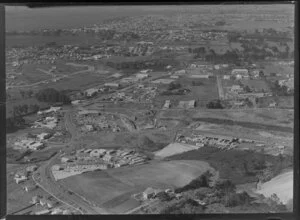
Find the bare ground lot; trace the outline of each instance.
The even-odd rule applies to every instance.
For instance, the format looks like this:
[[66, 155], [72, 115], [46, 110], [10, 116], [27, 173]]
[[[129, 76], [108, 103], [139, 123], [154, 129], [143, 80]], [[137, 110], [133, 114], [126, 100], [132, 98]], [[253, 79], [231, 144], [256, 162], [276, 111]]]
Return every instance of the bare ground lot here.
[[[132, 167], [128, 167], [113, 169], [107, 171], [93, 172], [75, 176], [61, 180], [61, 182], [77, 193], [95, 202], [100, 205], [104, 205], [106, 208], [110, 207], [112, 211], [117, 212], [117, 210], [125, 211], [125, 207], [133, 208], [131, 204], [133, 203], [130, 199], [131, 193], [139, 192], [144, 190], [148, 187], [161, 188], [179, 187], [185, 185], [193, 179], [201, 175], [202, 173], [211, 168], [207, 163], [200, 161], [169, 161], [167, 162], [163, 162], [148, 164]], [[121, 200], [121, 205], [116, 199]], [[123, 205], [122, 201], [126, 200]], [[125, 198], [121, 196], [125, 194]], [[129, 200], [130, 205], [127, 204]]]

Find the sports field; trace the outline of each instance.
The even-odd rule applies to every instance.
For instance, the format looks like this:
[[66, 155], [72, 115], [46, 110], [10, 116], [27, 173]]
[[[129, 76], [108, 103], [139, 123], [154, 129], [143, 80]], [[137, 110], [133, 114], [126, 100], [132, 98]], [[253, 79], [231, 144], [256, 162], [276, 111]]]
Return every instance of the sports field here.
[[110, 211], [117, 213], [126, 211], [133, 208], [139, 204], [135, 202], [129, 197], [133, 194], [144, 190], [148, 187], [159, 188], [164, 189], [172, 187], [181, 187], [208, 170], [213, 170], [208, 163], [200, 161], [194, 161], [182, 160], [180, 161], [156, 162], [154, 163], [131, 167], [127, 167], [87, 173], [67, 178], [59, 181], [62, 183], [73, 191], [83, 196], [87, 199], [94, 202], [100, 206], [110, 209]]

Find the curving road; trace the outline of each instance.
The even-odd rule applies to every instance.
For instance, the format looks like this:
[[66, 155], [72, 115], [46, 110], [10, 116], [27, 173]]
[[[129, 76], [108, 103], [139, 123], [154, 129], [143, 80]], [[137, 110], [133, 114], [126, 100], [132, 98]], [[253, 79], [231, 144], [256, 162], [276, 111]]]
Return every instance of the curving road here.
[[[38, 170], [33, 174], [33, 179], [37, 185], [47, 192], [59, 201], [74, 209], [78, 211], [82, 214], [110, 214], [106, 210], [96, 206], [82, 197], [66, 188], [54, 179], [51, 170], [52, 165], [54, 165], [59, 157], [59, 154], [57, 154], [44, 164], [40, 166]], [[72, 137], [68, 144], [72, 146], [76, 140], [75, 138], [78, 136], [77, 130], [71, 120], [71, 111], [65, 113], [65, 123], [66, 129], [70, 132]], [[39, 172], [39, 177], [38, 175]]]

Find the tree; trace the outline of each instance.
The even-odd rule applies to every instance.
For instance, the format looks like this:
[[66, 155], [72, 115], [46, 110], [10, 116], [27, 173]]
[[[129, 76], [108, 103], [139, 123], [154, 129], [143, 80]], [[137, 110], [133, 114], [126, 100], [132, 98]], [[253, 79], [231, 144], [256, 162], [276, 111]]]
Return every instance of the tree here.
[[214, 109], [223, 109], [223, 107], [220, 100], [218, 99], [219, 100], [214, 100], [209, 102], [206, 106], [207, 108]]
[[22, 98], [26, 97], [25, 96], [25, 91], [23, 90], [18, 91], [20, 92]]
[[259, 72], [259, 77], [263, 78], [265, 75], [263, 71], [261, 69]]

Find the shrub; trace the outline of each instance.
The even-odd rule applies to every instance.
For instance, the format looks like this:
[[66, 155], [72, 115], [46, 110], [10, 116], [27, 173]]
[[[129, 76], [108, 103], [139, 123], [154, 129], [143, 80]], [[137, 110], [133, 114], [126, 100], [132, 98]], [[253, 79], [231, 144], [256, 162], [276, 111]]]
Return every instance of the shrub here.
[[175, 83], [173, 82], [169, 84], [168, 89], [169, 90], [173, 90], [181, 88], [181, 84], [179, 83]]
[[217, 182], [215, 187], [217, 191], [218, 191], [222, 194], [228, 194], [235, 191], [236, 190], [236, 186], [229, 180], [227, 180], [223, 181]]
[[224, 205], [227, 207], [241, 206], [242, 205], [250, 204], [250, 200], [251, 200], [250, 196], [245, 192], [241, 193], [230, 193], [226, 195], [225, 194], [224, 201]]
[[178, 193], [190, 190], [196, 189], [202, 187], [209, 187], [210, 179], [210, 177], [213, 175], [208, 171], [206, 171], [206, 172], [186, 185], [180, 188], [175, 189], [175, 192]]

